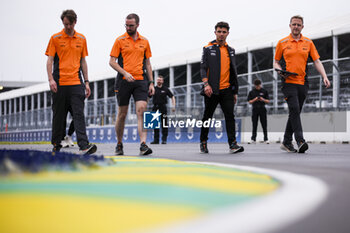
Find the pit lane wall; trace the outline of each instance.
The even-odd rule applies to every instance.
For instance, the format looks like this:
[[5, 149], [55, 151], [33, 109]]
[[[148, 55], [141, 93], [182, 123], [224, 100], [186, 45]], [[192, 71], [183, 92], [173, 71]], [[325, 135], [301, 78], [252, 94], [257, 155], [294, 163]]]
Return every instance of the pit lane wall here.
[[[43, 129], [39, 130], [33, 130], [9, 132], [5, 133], [0, 133], [0, 141], [7, 142], [50, 142], [51, 138], [51, 129]], [[168, 134], [167, 143], [199, 143], [200, 133], [200, 128], [192, 127], [194, 128], [179, 128], [181, 127], [174, 128], [170, 127], [168, 130]], [[90, 142], [101, 143], [117, 143], [114, 126], [107, 126], [87, 127], [87, 134]], [[227, 137], [225, 127], [225, 121], [222, 121], [221, 127], [217, 128], [210, 128], [208, 137], [210, 142], [227, 142]], [[123, 138], [123, 142], [130, 143], [136, 142], [139, 143], [139, 136], [137, 132], [137, 125], [129, 125], [125, 126]], [[241, 119], [236, 119], [236, 138], [238, 142], [241, 142]], [[154, 130], [148, 129], [147, 142], [153, 142]], [[73, 137], [73, 141], [76, 141], [76, 136], [74, 132]]]
[[[342, 142], [349, 143], [350, 139], [350, 111], [334, 111], [330, 112], [322, 112], [302, 113], [301, 116], [305, 139], [310, 142], [317, 142], [340, 143]], [[7, 142], [39, 142], [43, 141], [49, 142], [51, 139], [51, 129], [41, 129], [39, 130], [16, 131], [10, 132], [0, 132], [0, 141]], [[169, 128], [169, 135], [167, 141], [169, 143], [199, 143], [200, 128]], [[270, 142], [279, 142], [283, 140], [283, 134], [288, 117], [287, 113], [278, 115], [268, 115], [268, 136]], [[87, 133], [91, 142], [104, 143], [115, 143], [116, 141], [114, 126], [111, 125], [107, 126], [87, 127]], [[239, 143], [245, 143], [251, 140], [252, 128], [251, 116], [236, 118], [236, 138]], [[209, 134], [209, 138], [208, 142], [221, 142], [226, 143], [227, 139], [226, 130], [224, 121], [223, 120], [221, 128], [211, 128]], [[130, 125], [125, 127], [123, 140], [130, 143], [139, 141], [136, 125]], [[260, 121], [258, 127], [257, 141], [263, 141], [263, 136]], [[147, 142], [153, 141], [153, 130], [148, 130]], [[76, 140], [74, 133], [73, 139]]]
[[[331, 111], [329, 112], [318, 112], [302, 113], [301, 118], [305, 140], [309, 142], [313, 142], [317, 143], [321, 142], [334, 143], [349, 143], [350, 139], [350, 111]], [[283, 141], [283, 136], [288, 118], [287, 114], [267, 115], [268, 133], [269, 142], [279, 142]], [[251, 140], [252, 130], [252, 121], [250, 116], [241, 119], [242, 129], [241, 135], [243, 143]], [[263, 135], [260, 121], [258, 127], [257, 141], [263, 141]]]

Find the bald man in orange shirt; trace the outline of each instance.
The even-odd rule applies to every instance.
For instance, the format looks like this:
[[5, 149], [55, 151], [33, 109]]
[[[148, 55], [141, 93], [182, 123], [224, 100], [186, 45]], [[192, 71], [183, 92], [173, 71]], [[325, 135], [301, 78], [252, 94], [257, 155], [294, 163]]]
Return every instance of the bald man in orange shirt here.
[[[284, 79], [282, 90], [289, 109], [289, 115], [284, 135], [284, 139], [281, 146], [283, 150], [294, 153], [296, 152], [303, 153], [308, 149], [308, 145], [304, 139], [300, 115], [308, 90], [308, 83], [306, 71], [308, 57], [310, 56], [314, 63], [316, 69], [322, 77], [326, 88], [330, 87], [330, 82], [328, 79], [323, 66], [319, 59], [320, 57], [313, 42], [308, 38], [303, 36], [301, 32], [304, 27], [302, 17], [298, 15], [291, 18], [289, 26], [291, 30], [290, 35], [280, 40], [277, 45], [275, 55], [274, 68], [278, 69], [282, 69], [281, 64], [285, 63], [284, 69], [290, 72], [297, 73], [294, 75], [287, 75], [280, 72], [279, 73]], [[292, 143], [292, 139], [293, 133], [299, 149], [295, 149]]]

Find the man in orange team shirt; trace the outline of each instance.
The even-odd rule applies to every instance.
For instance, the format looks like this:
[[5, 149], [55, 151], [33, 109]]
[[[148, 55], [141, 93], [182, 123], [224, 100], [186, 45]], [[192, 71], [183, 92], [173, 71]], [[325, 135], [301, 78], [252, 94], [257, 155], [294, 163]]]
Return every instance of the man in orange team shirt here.
[[82, 154], [90, 154], [95, 153], [97, 149], [96, 145], [89, 143], [86, 133], [86, 129], [84, 111], [84, 100], [89, 97], [91, 92], [89, 85], [87, 63], [85, 57], [88, 55], [86, 39], [83, 35], [75, 31], [74, 28], [77, 21], [77, 14], [72, 10], [66, 10], [62, 12], [61, 18], [64, 28], [62, 31], [53, 35], [50, 40], [45, 54], [48, 56], [47, 65], [47, 70], [49, 83], [52, 94], [52, 98], [53, 102], [52, 107], [53, 111], [52, 130], [52, 137], [53, 151], [59, 152], [62, 146], [61, 142], [63, 135], [65, 123], [69, 106], [71, 106], [73, 114], [73, 119], [79, 148]]
[[115, 127], [117, 138], [117, 145], [115, 151], [115, 155], [124, 155], [122, 140], [130, 97], [133, 95], [136, 107], [136, 111], [138, 122], [138, 131], [141, 143], [140, 148], [140, 155], [147, 155], [152, 153], [152, 150], [146, 145], [147, 131], [143, 129], [143, 114], [146, 109], [148, 95], [153, 95], [155, 90], [150, 59], [152, 54], [148, 40], [137, 32], [139, 25], [139, 16], [133, 13], [127, 16], [125, 21], [126, 33], [125, 33], [116, 39], [110, 54], [110, 66], [118, 72], [115, 85], [115, 90], [119, 107], [118, 108], [117, 118]]
[[[229, 34], [229, 24], [225, 22], [218, 22], [215, 26], [215, 30], [216, 40], [211, 41], [208, 45], [204, 47], [200, 67], [200, 74], [203, 82], [204, 90], [204, 96], [205, 108], [202, 121], [206, 121], [212, 117], [219, 102], [224, 114], [229, 147], [229, 152], [234, 153], [243, 152], [245, 149], [237, 144], [235, 133], [236, 133], [235, 129], [234, 106], [237, 100], [238, 87], [237, 74], [235, 60], [235, 50], [226, 43], [226, 39]], [[201, 128], [200, 139], [200, 149], [201, 153], [208, 153], [207, 142], [208, 138], [209, 128], [204, 126], [204, 123]]]
[[[296, 152], [303, 153], [308, 149], [308, 145], [304, 139], [300, 115], [308, 90], [308, 83], [306, 71], [308, 57], [310, 56], [314, 62], [315, 67], [322, 77], [324, 83], [327, 88], [330, 87], [330, 82], [328, 79], [323, 66], [319, 59], [320, 57], [312, 41], [308, 38], [303, 36], [301, 32], [304, 27], [302, 17], [298, 15], [291, 18], [289, 26], [291, 30], [290, 35], [280, 40], [277, 45], [275, 55], [274, 68], [282, 69], [281, 63], [284, 69], [290, 72], [296, 73], [298, 75], [286, 75], [279, 72], [279, 73], [284, 79], [282, 90], [284, 97], [287, 102], [289, 110], [289, 115], [281, 148], [286, 151], [294, 153]], [[292, 143], [292, 137], [293, 133], [299, 149], [295, 149]]]

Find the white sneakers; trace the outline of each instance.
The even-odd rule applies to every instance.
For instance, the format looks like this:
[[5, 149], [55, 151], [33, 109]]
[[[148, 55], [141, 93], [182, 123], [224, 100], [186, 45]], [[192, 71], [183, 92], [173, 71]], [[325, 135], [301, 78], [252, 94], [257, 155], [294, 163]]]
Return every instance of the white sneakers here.
[[[248, 144], [256, 144], [256, 141], [255, 140], [252, 140], [248, 141]], [[265, 141], [261, 141], [261, 143], [268, 144], [269, 144], [271, 143], [267, 140]]]
[[248, 144], [256, 144], [256, 141], [255, 140], [252, 140], [248, 141]]
[[72, 137], [70, 136], [66, 136], [65, 135], [64, 140], [61, 141], [61, 144], [63, 148], [73, 147], [74, 145], [73, 140], [72, 142]]

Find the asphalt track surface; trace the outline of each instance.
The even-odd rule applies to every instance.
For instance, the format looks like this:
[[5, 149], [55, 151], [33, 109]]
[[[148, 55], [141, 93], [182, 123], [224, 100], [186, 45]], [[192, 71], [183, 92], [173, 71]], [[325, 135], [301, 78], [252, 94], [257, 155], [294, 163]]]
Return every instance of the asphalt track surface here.
[[[310, 144], [309, 150], [304, 154], [287, 153], [280, 150], [279, 144], [273, 143], [267, 145], [258, 143], [253, 145], [243, 144], [245, 152], [237, 154], [228, 154], [228, 144], [208, 143], [209, 154], [199, 154], [199, 144], [183, 144], [149, 145], [155, 152], [150, 156], [158, 158], [166, 158], [175, 160], [186, 161], [211, 162], [227, 164], [240, 165], [291, 172], [297, 174], [302, 174], [317, 178], [323, 181], [328, 186], [329, 192], [326, 200], [311, 214], [299, 221], [291, 223], [285, 228], [274, 232], [291, 233], [317, 232], [320, 233], [346, 233], [350, 232], [350, 223], [349, 219], [350, 213], [350, 145], [346, 144]], [[50, 151], [52, 146], [45, 144], [14, 144], [10, 145], [0, 145], [1, 148], [14, 149], [28, 149]], [[98, 144], [97, 154], [109, 155], [113, 155], [115, 144]], [[137, 156], [139, 152], [139, 144], [124, 144], [124, 151], [126, 155]], [[76, 144], [74, 148], [64, 149], [64, 151], [71, 152], [77, 152]], [[252, 225], [254, 221], [252, 218]]]

